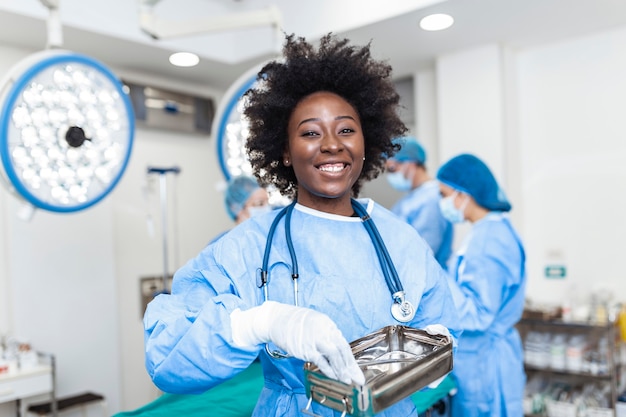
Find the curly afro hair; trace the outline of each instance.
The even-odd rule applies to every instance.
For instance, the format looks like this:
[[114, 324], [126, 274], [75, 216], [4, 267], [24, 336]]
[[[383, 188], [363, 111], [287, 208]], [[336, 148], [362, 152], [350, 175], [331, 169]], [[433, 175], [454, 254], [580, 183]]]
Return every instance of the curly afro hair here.
[[339, 95], [351, 104], [359, 115], [364, 136], [365, 158], [363, 169], [352, 189], [352, 195], [357, 198], [363, 182], [376, 178], [384, 169], [385, 160], [397, 152], [401, 146], [392, 143], [392, 139], [403, 135], [408, 130], [398, 116], [399, 96], [390, 78], [391, 67], [384, 62], [374, 60], [370, 53], [370, 44], [363, 47], [350, 46], [348, 39], [338, 39], [330, 33], [321, 38], [318, 51], [303, 38], [287, 35], [283, 50], [284, 60], [276, 60], [265, 65], [258, 74], [256, 86], [246, 92], [244, 115], [248, 118], [250, 130], [246, 145], [253, 171], [262, 186], [274, 185], [283, 196], [296, 197], [298, 183], [293, 168], [284, 166], [281, 161], [288, 142], [287, 128], [290, 116], [298, 103], [304, 98], [317, 91], [327, 91]]

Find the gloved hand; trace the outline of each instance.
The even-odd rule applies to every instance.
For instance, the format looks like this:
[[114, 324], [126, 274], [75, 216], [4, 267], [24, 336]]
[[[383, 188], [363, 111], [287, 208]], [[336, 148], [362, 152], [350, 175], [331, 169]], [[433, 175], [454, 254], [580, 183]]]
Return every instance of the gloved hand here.
[[[451, 339], [451, 335], [448, 329], [444, 326], [440, 324], [434, 324], [426, 326], [423, 330], [431, 335], [444, 335]], [[428, 384], [428, 388], [434, 389], [438, 387], [448, 374], [443, 375], [443, 376]]]
[[284, 304], [273, 301], [267, 301], [262, 304], [244, 311], [237, 309], [230, 314], [232, 335], [235, 345], [243, 347], [272, 342], [290, 355], [302, 360], [311, 362], [318, 366], [321, 372], [332, 379], [336, 379], [348, 384], [353, 382], [358, 385], [363, 385], [365, 381], [364, 374], [357, 364], [348, 343], [334, 322], [326, 315], [311, 309]]
[[451, 338], [451, 335], [448, 329], [444, 326], [440, 324], [430, 324], [432, 325], [427, 325], [423, 330], [427, 332], [428, 334], [433, 335], [443, 335], [449, 337], [447, 338]]

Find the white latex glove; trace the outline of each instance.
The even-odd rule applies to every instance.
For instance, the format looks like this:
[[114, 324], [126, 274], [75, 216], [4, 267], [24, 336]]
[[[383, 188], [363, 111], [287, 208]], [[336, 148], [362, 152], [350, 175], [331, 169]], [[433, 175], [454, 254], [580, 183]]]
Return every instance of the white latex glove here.
[[[451, 335], [448, 329], [444, 326], [440, 324], [434, 324], [426, 326], [423, 330], [431, 335], [444, 335], [451, 339]], [[428, 388], [435, 389], [441, 384], [448, 374], [443, 375], [443, 376], [428, 384]]]
[[318, 366], [321, 372], [330, 378], [339, 380], [347, 384], [354, 383], [362, 386], [365, 382], [365, 378], [352, 353], [350, 346], [334, 322], [326, 315], [311, 309], [266, 300], [262, 305], [244, 311], [237, 309], [230, 314], [232, 335], [235, 345], [242, 347], [271, 342], [290, 355], [302, 360], [311, 362]]
[[451, 335], [448, 329], [444, 326], [440, 324], [430, 324], [432, 325], [427, 325], [423, 330], [427, 332], [428, 334], [433, 335], [443, 335], [449, 337], [447, 338], [451, 338]]

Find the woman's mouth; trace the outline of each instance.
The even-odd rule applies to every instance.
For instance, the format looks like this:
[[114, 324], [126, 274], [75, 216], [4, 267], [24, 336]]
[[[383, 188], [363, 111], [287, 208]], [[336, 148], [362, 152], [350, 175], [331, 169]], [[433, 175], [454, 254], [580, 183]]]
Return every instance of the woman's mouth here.
[[325, 172], [334, 173], [342, 171], [347, 165], [344, 163], [334, 163], [332, 164], [325, 164], [318, 166], [318, 170]]

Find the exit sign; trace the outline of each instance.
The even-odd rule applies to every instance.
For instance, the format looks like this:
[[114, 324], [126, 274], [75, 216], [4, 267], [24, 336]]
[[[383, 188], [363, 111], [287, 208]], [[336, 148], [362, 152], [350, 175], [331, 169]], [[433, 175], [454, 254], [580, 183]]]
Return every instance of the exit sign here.
[[561, 279], [565, 278], [567, 274], [566, 267], [563, 265], [549, 265], [545, 267], [544, 272], [545, 277], [551, 279]]

